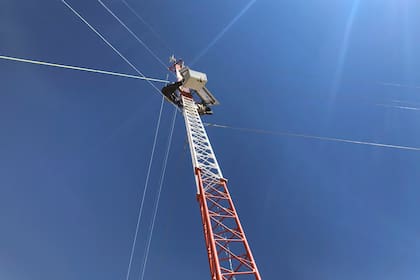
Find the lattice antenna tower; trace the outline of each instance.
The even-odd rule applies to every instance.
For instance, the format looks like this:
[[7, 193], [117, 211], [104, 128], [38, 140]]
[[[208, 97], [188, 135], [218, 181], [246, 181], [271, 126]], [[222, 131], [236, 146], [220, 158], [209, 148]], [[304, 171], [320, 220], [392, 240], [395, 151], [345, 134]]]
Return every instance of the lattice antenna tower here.
[[[227, 182], [223, 175], [200, 116], [204, 112], [202, 108], [220, 104], [205, 86], [207, 79], [206, 74], [194, 71], [185, 66], [182, 60], [176, 60], [173, 55], [170, 60], [173, 65], [169, 68], [176, 73], [178, 81], [182, 81], [182, 85], [179, 90], [182, 101], [182, 107], [191, 155], [197, 190], [196, 195], [201, 214], [204, 236], [211, 276], [211, 280], [261, 280], [261, 278], [244, 231], [232, 199], [228, 189]], [[197, 95], [196, 101], [193, 96]]]

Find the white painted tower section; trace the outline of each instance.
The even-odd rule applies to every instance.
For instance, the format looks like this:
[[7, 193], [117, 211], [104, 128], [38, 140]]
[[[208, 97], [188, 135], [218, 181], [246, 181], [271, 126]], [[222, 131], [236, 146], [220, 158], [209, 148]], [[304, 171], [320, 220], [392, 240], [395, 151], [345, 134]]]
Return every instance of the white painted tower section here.
[[[197, 109], [194, 99], [182, 95], [183, 109], [187, 133], [189, 142], [193, 168], [199, 168], [201, 171], [204, 190], [206, 190], [210, 187], [220, 184], [221, 179], [223, 179], [223, 176], [205, 129]], [[197, 193], [199, 194], [199, 189], [197, 189]]]

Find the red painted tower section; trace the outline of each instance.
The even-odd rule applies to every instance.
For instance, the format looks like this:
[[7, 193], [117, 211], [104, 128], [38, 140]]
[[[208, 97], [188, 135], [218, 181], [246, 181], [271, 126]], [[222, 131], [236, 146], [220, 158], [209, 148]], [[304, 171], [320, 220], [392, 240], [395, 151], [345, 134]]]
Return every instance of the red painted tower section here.
[[221, 179], [219, 184], [216, 184], [206, 190], [203, 186], [203, 180], [201, 176], [201, 171], [197, 167], [196, 172], [200, 193], [196, 196], [199, 202], [204, 232], [206, 247], [209, 261], [211, 277], [212, 280], [245, 279], [261, 279], [254, 259], [231, 197], [225, 180]]

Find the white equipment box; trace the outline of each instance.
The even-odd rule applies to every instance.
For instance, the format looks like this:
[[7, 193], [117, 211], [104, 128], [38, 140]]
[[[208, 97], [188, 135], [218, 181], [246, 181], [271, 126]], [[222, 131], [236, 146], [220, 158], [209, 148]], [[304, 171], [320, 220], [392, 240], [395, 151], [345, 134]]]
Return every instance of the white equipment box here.
[[203, 73], [189, 69], [188, 67], [185, 67], [180, 70], [181, 75], [184, 79], [184, 81], [183, 86], [198, 91], [202, 89], [203, 89], [207, 82], [207, 77], [205, 73]]
[[188, 67], [185, 67], [180, 70], [180, 73], [184, 80], [183, 86], [190, 89], [195, 90], [201, 99], [204, 104], [211, 106], [215, 105], [219, 105], [218, 101], [205, 86], [207, 82], [207, 77], [205, 73], [203, 73], [189, 69]]

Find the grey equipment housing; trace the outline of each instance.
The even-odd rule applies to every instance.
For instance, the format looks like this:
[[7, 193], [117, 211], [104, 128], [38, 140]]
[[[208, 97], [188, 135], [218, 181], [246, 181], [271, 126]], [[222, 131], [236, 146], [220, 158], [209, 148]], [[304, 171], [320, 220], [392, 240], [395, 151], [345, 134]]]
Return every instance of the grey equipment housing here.
[[209, 106], [219, 105], [220, 104], [216, 98], [213, 95], [205, 86], [207, 82], [207, 77], [205, 73], [203, 73], [189, 69], [188, 67], [183, 67], [180, 71], [180, 73], [184, 79], [183, 86], [191, 89], [197, 92], [198, 95], [201, 99], [203, 103]]

